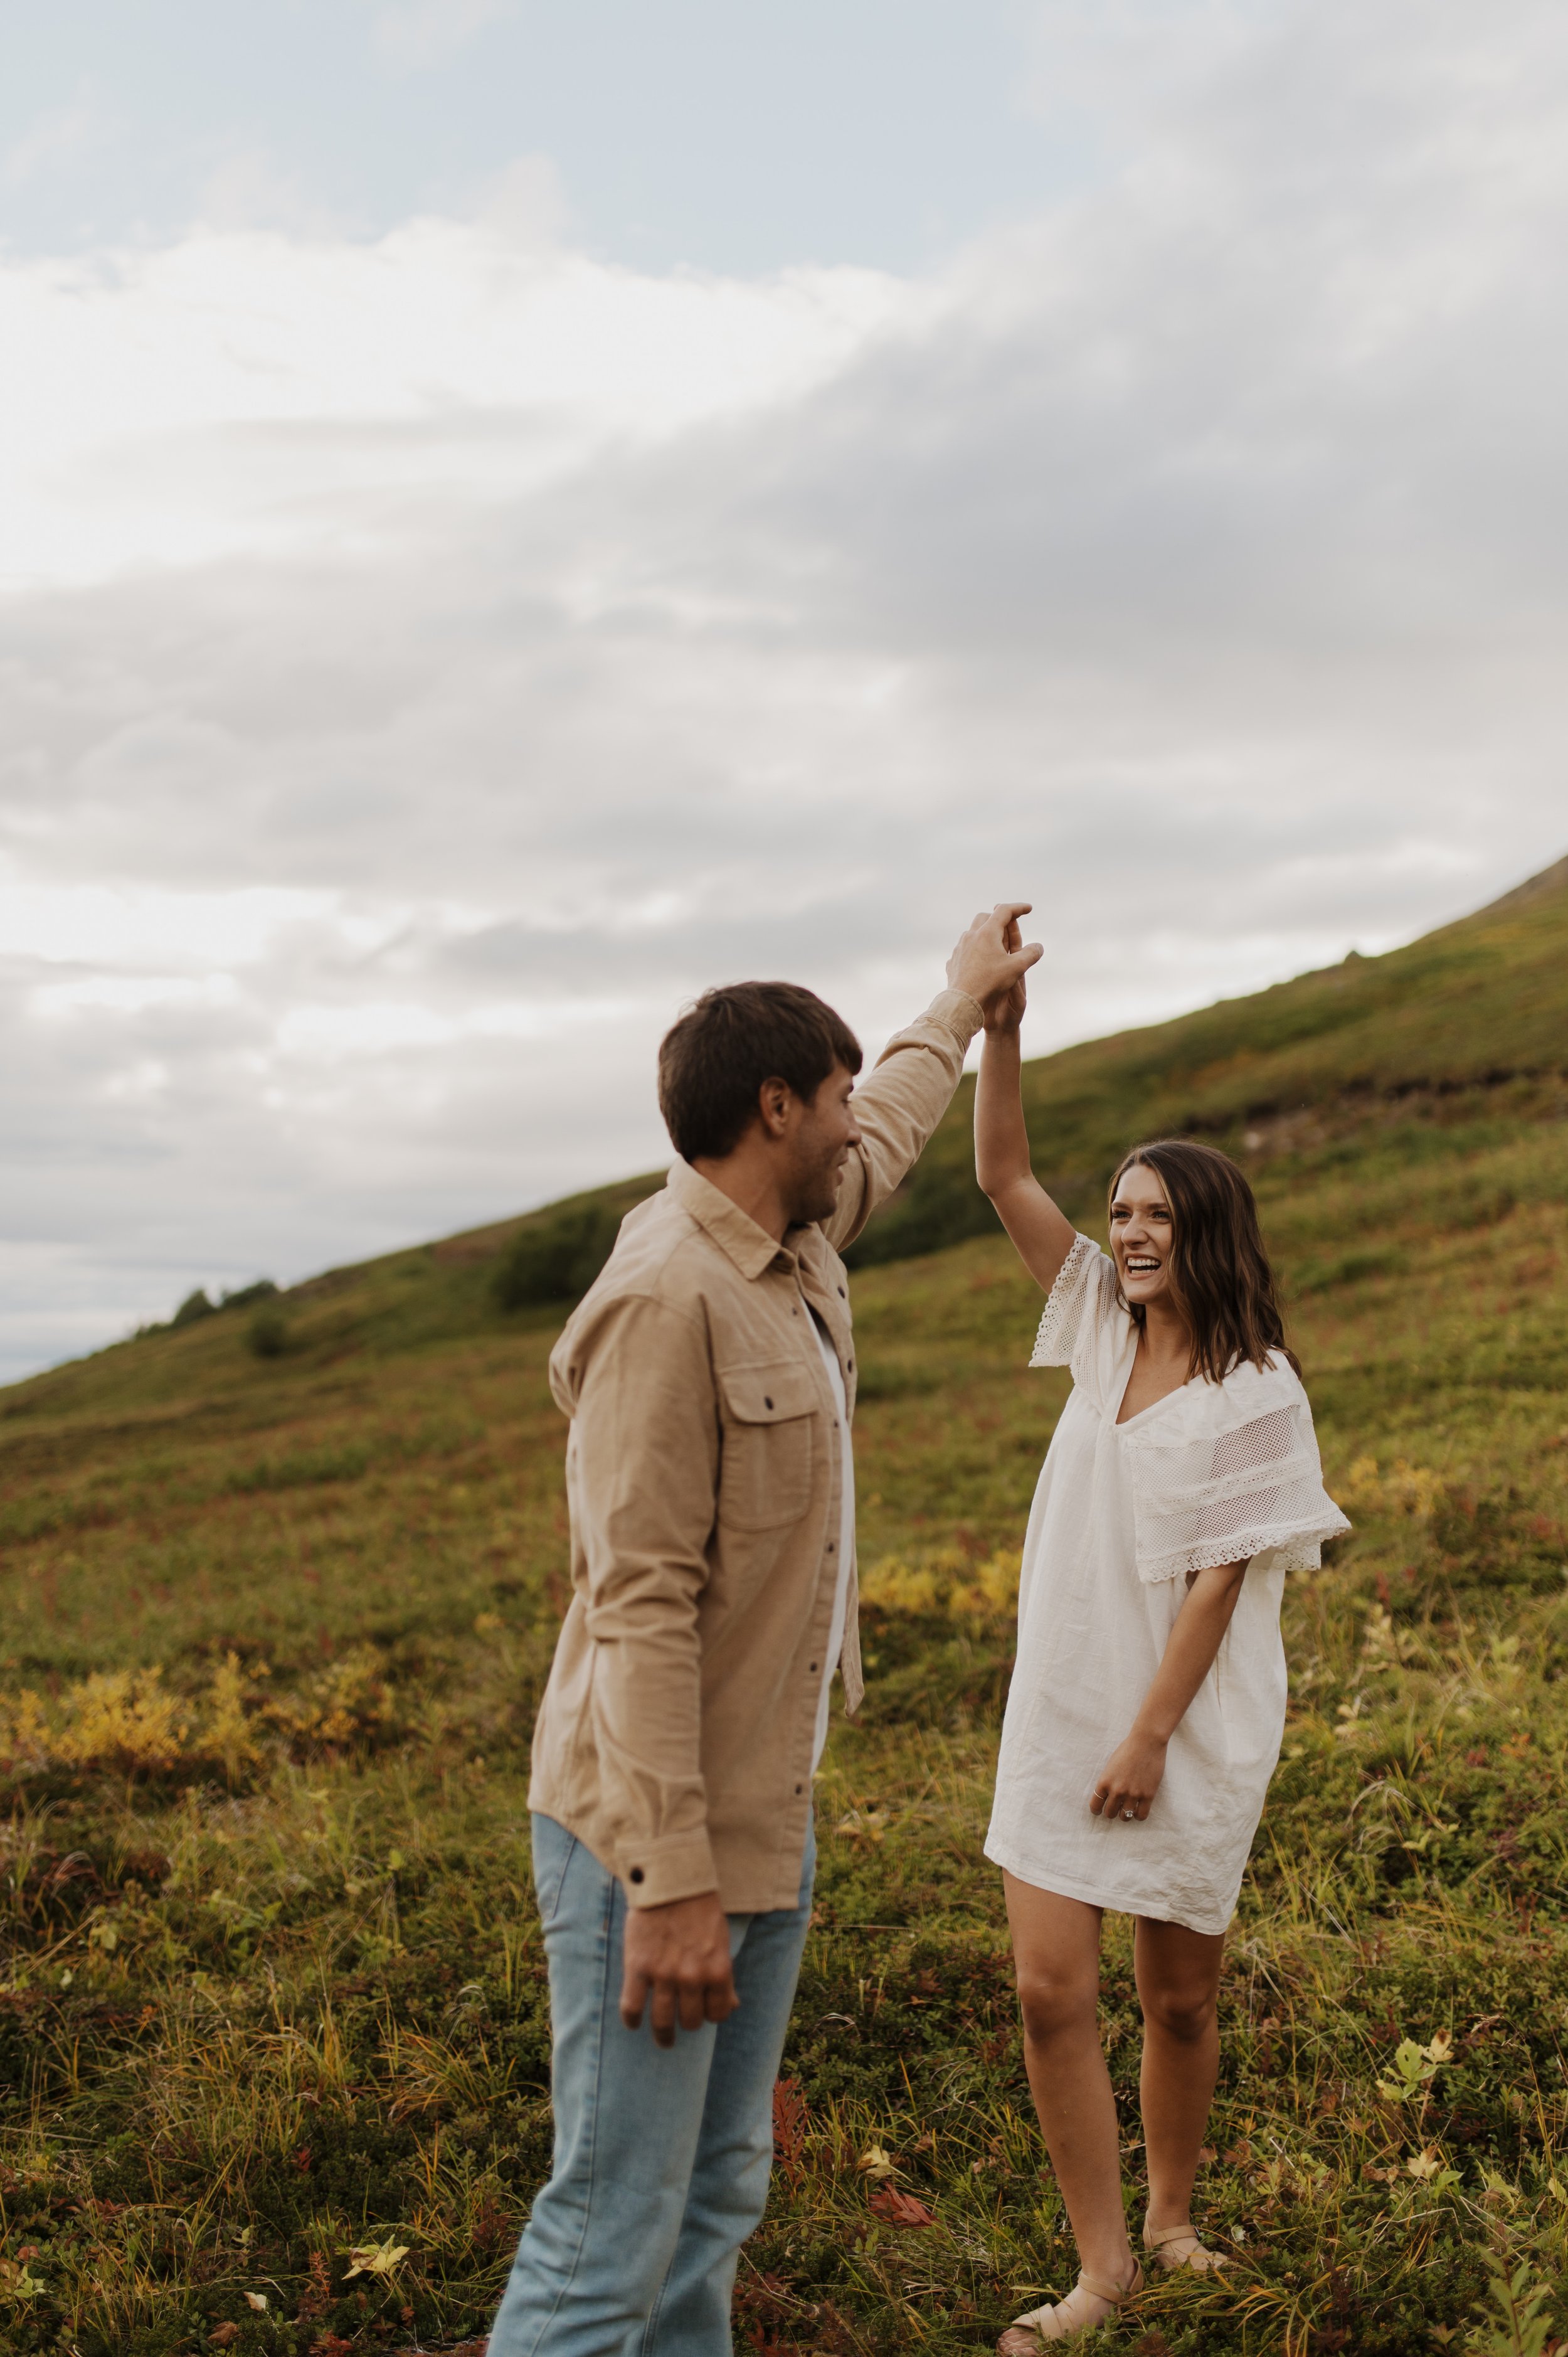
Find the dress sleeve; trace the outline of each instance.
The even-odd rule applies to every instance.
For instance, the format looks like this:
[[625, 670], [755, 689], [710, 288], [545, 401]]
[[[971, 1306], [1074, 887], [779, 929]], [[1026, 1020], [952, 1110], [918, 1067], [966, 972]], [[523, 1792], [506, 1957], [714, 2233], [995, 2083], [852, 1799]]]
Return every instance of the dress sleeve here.
[[1076, 1235], [1048, 1294], [1030, 1359], [1030, 1367], [1071, 1367], [1078, 1372], [1078, 1361], [1097, 1337], [1108, 1307], [1115, 1301], [1115, 1271], [1091, 1235]]
[[1349, 1521], [1326, 1493], [1309, 1404], [1299, 1382], [1284, 1362], [1272, 1360], [1266, 1368], [1242, 1367], [1219, 1386], [1193, 1383], [1179, 1415], [1146, 1435], [1128, 1436], [1139, 1575], [1151, 1585], [1223, 1564], [1265, 1558], [1270, 1568], [1316, 1568], [1323, 1541], [1350, 1528]]

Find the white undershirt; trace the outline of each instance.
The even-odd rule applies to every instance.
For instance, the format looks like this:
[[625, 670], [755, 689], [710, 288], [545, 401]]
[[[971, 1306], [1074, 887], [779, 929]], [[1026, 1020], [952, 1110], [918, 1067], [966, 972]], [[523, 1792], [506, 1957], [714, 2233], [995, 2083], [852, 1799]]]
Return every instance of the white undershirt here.
[[813, 1772], [820, 1762], [827, 1739], [832, 1676], [840, 1662], [846, 1625], [849, 1585], [854, 1545], [854, 1496], [853, 1458], [844, 1383], [836, 1351], [822, 1322], [812, 1310], [812, 1326], [832, 1390], [840, 1443], [842, 1472], [842, 1505], [837, 1544], [837, 1572], [833, 1611], [816, 1717], [813, 1756]]

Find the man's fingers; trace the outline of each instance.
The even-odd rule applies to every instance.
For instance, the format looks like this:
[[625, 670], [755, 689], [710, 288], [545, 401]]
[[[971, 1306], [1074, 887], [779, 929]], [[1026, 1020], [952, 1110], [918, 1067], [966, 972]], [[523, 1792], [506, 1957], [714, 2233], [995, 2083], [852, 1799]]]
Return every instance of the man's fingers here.
[[1023, 915], [1032, 912], [1033, 904], [1026, 902], [1008, 902], [996, 904], [993, 912], [993, 917], [1002, 920], [1004, 925], [1015, 922]]
[[618, 2009], [622, 2023], [629, 2030], [639, 2030], [648, 2011], [655, 2043], [664, 2048], [674, 2046], [677, 2028], [694, 2032], [707, 2021], [721, 2022], [736, 2009], [739, 2002], [731, 1971], [721, 1977], [692, 1976], [651, 1981], [644, 1975], [629, 1975], [624, 1979]]
[[653, 1986], [650, 2008], [650, 2024], [655, 2043], [662, 2048], [671, 2048], [675, 2044], [676, 1995], [672, 1985], [667, 1982], [659, 1982]]
[[1044, 952], [1043, 942], [1033, 942], [1009, 952], [1010, 962], [1016, 969], [1019, 974], [1026, 972], [1042, 958]]

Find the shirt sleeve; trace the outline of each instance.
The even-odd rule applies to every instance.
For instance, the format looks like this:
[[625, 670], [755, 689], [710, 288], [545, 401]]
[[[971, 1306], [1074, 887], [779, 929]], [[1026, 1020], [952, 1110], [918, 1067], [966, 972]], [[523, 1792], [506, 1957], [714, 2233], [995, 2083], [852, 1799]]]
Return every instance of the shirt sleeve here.
[[927, 1011], [888, 1042], [873, 1071], [854, 1092], [854, 1109], [862, 1137], [845, 1163], [835, 1211], [822, 1227], [833, 1248], [842, 1252], [898, 1186], [925, 1146], [954, 1096], [969, 1045], [983, 1020], [981, 1008], [966, 993], [950, 989], [940, 994]]
[[708, 1577], [707, 1545], [714, 1521], [718, 1426], [706, 1333], [702, 1323], [651, 1298], [620, 1297], [585, 1340], [567, 1466], [573, 1516], [586, 1574], [586, 1629], [594, 1649], [591, 1713], [605, 1795], [617, 1832], [616, 1866], [633, 1905], [653, 1905], [717, 1889], [701, 1762], [701, 1659], [697, 1609]]
[[1351, 1526], [1325, 1490], [1309, 1404], [1299, 1383], [1283, 1363], [1273, 1360], [1265, 1370], [1244, 1366], [1217, 1387], [1198, 1381], [1190, 1385], [1187, 1411], [1145, 1434], [1127, 1435], [1134, 1513], [1137, 1568], [1144, 1581], [1154, 1584], [1224, 1564], [1264, 1558], [1273, 1568], [1316, 1568], [1323, 1542]]
[[1125, 1326], [1128, 1315], [1117, 1304], [1114, 1267], [1107, 1255], [1089, 1236], [1077, 1234], [1047, 1297], [1029, 1362], [1031, 1367], [1066, 1366], [1071, 1368], [1077, 1382], [1087, 1382], [1106, 1327], [1114, 1319]]

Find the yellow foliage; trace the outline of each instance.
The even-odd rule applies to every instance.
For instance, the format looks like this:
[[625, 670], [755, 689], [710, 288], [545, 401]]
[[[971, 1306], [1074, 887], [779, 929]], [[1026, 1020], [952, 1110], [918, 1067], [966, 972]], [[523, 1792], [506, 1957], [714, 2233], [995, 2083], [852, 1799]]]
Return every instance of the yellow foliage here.
[[67, 1697], [68, 1720], [52, 1737], [53, 1758], [68, 1767], [109, 1768], [128, 1774], [164, 1771], [181, 1759], [188, 1731], [188, 1706], [163, 1690], [159, 1666], [142, 1671], [93, 1675], [71, 1687]]
[[886, 1557], [866, 1571], [860, 1580], [860, 1592], [865, 1603], [887, 1611], [926, 1612], [937, 1609], [943, 1584], [937, 1567], [929, 1563], [917, 1566], [897, 1556]]
[[381, 1658], [372, 1646], [361, 1645], [318, 1674], [306, 1698], [274, 1702], [267, 1714], [296, 1740], [312, 1747], [344, 1748], [391, 1728], [398, 1719], [395, 1698], [384, 1677]]
[[232, 1651], [213, 1670], [206, 1694], [185, 1699], [164, 1689], [162, 1667], [91, 1676], [73, 1683], [48, 1705], [31, 1688], [0, 1701], [0, 1773], [36, 1774], [53, 1770], [157, 1776], [183, 1769], [199, 1775], [220, 1771], [231, 1786], [264, 1754], [261, 1738], [269, 1721], [294, 1746], [341, 1749], [390, 1730], [397, 1722], [396, 1703], [374, 1649], [364, 1645], [321, 1672], [306, 1695], [263, 1702], [257, 1684], [268, 1674], [264, 1665], [251, 1673]]
[[1338, 1494], [1348, 1512], [1396, 1514], [1414, 1519], [1430, 1515], [1443, 1494], [1445, 1480], [1437, 1470], [1398, 1458], [1387, 1472], [1381, 1474], [1377, 1459], [1365, 1456], [1353, 1463]]
[[948, 1600], [949, 1612], [956, 1617], [990, 1620], [1008, 1618], [1016, 1610], [1021, 1570], [1021, 1550], [1000, 1548], [973, 1568], [967, 1581], [951, 1591]]
[[206, 1748], [221, 1760], [227, 1780], [232, 1784], [242, 1768], [260, 1756], [244, 1707], [252, 1688], [238, 1656], [231, 1651], [214, 1674], [209, 1705], [209, 1714], [205, 1732]]
[[957, 1548], [939, 1549], [917, 1563], [897, 1555], [885, 1557], [865, 1571], [860, 1582], [862, 1597], [869, 1606], [889, 1612], [918, 1613], [942, 1612], [957, 1621], [988, 1621], [1008, 1618], [1016, 1608], [1021, 1564], [1020, 1550], [1001, 1548], [978, 1564]]

